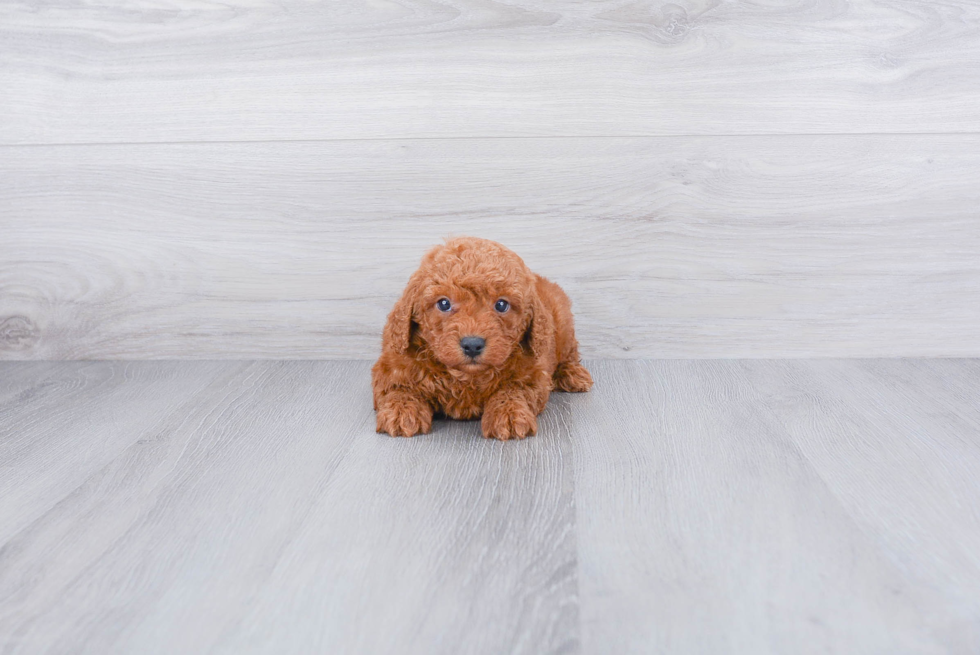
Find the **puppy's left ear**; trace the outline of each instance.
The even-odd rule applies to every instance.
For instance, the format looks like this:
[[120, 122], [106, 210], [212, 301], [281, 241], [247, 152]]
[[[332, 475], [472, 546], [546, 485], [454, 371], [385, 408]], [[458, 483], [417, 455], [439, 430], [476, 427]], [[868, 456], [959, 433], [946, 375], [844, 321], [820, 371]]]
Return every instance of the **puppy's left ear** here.
[[411, 333], [414, 323], [414, 312], [420, 285], [420, 279], [417, 271], [410, 279], [402, 295], [389, 314], [383, 332], [383, 349], [389, 348], [399, 353], [403, 354], [407, 352], [411, 337]]
[[524, 336], [524, 343], [528, 345], [537, 358], [554, 357], [556, 348], [554, 320], [551, 313], [535, 293], [531, 303], [531, 317]]

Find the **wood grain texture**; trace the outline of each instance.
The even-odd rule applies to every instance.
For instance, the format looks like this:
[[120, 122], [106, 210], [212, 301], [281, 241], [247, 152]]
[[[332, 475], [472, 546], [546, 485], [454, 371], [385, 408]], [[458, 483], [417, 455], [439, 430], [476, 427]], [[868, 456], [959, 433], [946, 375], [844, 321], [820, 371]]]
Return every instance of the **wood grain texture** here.
[[99, 474], [107, 465], [174, 416], [187, 406], [196, 403], [196, 397], [206, 386], [217, 384], [221, 369], [236, 368], [232, 365], [165, 362], [151, 368], [101, 362], [83, 365], [55, 363], [9, 371], [4, 367], [5, 388], [0, 393], [0, 464], [3, 474], [0, 484], [0, 541], [5, 542], [49, 511], [86, 481]]
[[574, 301], [582, 350], [589, 357], [980, 356], [980, 136], [889, 136], [749, 137], [460, 140], [128, 146], [7, 147], [0, 160], [0, 359], [169, 358], [370, 358], [377, 354], [383, 320], [424, 251], [450, 234], [471, 234], [500, 240], [521, 254], [533, 269], [562, 283]]
[[980, 487], [975, 474], [980, 464], [980, 410], [962, 400], [980, 391], [976, 361], [896, 362], [868, 361], [601, 362], [591, 365], [597, 386], [575, 406], [569, 430], [575, 435], [576, 532], [579, 554], [583, 652], [745, 653], [836, 652], [974, 653], [980, 648], [980, 602], [976, 593], [980, 571]]
[[[527, 653], [574, 652], [578, 646], [569, 432], [563, 428], [567, 407], [557, 402], [542, 419], [549, 436], [509, 445], [481, 439], [478, 424], [438, 422], [434, 434], [408, 441], [374, 434], [367, 362], [142, 363], [34, 364], [37, 376], [23, 378], [14, 399], [0, 399], [0, 499], [0, 653], [322, 652], [327, 653]], [[25, 365], [5, 363], [0, 370], [23, 369]]]
[[172, 4], [142, 0], [124, 5], [6, 2], [0, 16], [0, 117], [0, 143], [72, 143], [434, 137], [802, 133], [961, 132], [980, 130], [980, 6], [967, 0], [939, 3], [906, 0], [838, 2], [834, 0], [758, 3], [687, 0], [517, 1], [468, 0], [306, 3], [302, 1]]
[[536, 438], [506, 443], [483, 440], [476, 422], [437, 421], [433, 434], [408, 440], [374, 434], [367, 362], [81, 362], [0, 364], [0, 645], [1, 653], [589, 653], [976, 653], [980, 646], [980, 408], [980, 364], [975, 360], [589, 361], [597, 385], [590, 394], [553, 394]]

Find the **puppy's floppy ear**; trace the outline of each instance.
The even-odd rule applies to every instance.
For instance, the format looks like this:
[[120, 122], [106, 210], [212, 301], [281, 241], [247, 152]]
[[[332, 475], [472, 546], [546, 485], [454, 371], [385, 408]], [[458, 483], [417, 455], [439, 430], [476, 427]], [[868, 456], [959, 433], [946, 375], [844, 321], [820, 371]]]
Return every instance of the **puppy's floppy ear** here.
[[528, 346], [537, 358], [548, 357], [553, 357], [555, 350], [555, 336], [554, 321], [550, 312], [535, 293], [530, 302], [530, 319], [522, 341]]
[[400, 353], [407, 352], [410, 341], [415, 309], [418, 295], [421, 284], [419, 273], [415, 272], [410, 279], [404, 291], [388, 316], [383, 332], [383, 349], [390, 349]]

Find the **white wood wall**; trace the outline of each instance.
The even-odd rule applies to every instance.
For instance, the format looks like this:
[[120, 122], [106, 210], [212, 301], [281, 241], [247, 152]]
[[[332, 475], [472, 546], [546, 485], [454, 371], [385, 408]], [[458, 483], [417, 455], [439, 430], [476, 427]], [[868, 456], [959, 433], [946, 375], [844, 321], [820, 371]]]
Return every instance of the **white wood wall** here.
[[823, 2], [490, 1], [156, 2], [99, 5], [32, 1], [0, 7], [0, 358], [365, 358], [375, 356], [385, 315], [426, 248], [453, 233], [499, 239], [567, 289], [575, 304], [583, 353], [589, 357], [980, 356], [980, 2]]

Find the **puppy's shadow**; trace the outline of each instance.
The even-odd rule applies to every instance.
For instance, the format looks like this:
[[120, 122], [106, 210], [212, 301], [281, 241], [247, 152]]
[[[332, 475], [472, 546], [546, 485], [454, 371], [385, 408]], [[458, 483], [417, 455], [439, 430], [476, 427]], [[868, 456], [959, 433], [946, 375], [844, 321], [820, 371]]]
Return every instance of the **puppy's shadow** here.
[[438, 412], [433, 415], [432, 429], [428, 435], [418, 435], [439, 438], [443, 438], [451, 436], [472, 437], [478, 437], [482, 439], [481, 422], [480, 418], [472, 419], [456, 419], [450, 418], [443, 414]]

